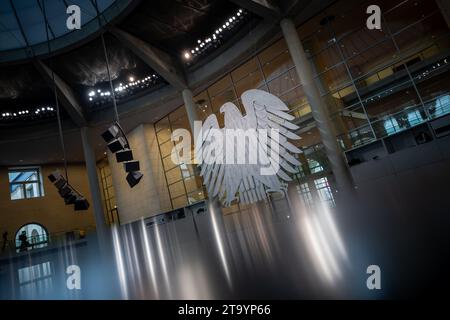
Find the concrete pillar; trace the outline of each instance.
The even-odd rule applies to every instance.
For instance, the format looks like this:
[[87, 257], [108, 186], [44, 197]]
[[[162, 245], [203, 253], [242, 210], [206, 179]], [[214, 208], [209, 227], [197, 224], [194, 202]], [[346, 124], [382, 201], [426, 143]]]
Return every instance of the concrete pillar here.
[[450, 2], [447, 0], [436, 0], [436, 2], [439, 8], [441, 13], [446, 21], [450, 29]]
[[185, 107], [189, 121], [190, 127], [192, 131], [193, 134], [194, 132], [194, 121], [199, 120], [199, 118], [193, 98], [193, 94], [191, 90], [189, 89], [185, 89], [182, 91], [182, 95]]
[[81, 130], [81, 134], [84, 154], [88, 177], [89, 187], [90, 191], [93, 210], [96, 224], [96, 228], [100, 247], [102, 247], [102, 242], [108, 240], [108, 234], [102, 202], [99, 183], [98, 179], [96, 162], [94, 150], [91, 143], [90, 133], [90, 129], [87, 127], [82, 127]]
[[319, 91], [314, 80], [311, 66], [303, 47], [294, 24], [290, 19], [283, 19], [280, 23], [284, 37], [287, 43], [288, 48], [304, 91], [312, 110], [312, 114], [320, 134], [322, 141], [339, 189], [345, 192], [353, 192], [353, 183], [342, 153], [339, 147], [326, 111], [326, 106], [320, 95]]

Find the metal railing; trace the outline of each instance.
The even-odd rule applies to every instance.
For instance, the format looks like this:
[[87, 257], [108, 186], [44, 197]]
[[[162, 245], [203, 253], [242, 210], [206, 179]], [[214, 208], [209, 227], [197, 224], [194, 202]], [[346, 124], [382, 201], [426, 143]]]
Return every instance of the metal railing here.
[[395, 134], [439, 117], [450, 113], [450, 95], [445, 95], [424, 103], [424, 106], [419, 105], [406, 108], [395, 113], [387, 114], [380, 116], [375, 120], [371, 120], [370, 123], [359, 127], [337, 137], [338, 142], [343, 150], [348, 150], [365, 145], [379, 139]]
[[27, 239], [23, 241], [18, 239], [9, 240], [5, 243], [3, 240], [0, 244], [0, 256], [12, 255], [17, 253], [30, 251], [36, 249], [47, 247], [52, 247], [69, 243], [73, 241], [81, 240], [85, 238], [87, 234], [95, 231], [95, 227], [88, 227], [88, 228], [52, 233], [49, 235], [44, 235], [44, 234], [33, 236], [27, 237]]

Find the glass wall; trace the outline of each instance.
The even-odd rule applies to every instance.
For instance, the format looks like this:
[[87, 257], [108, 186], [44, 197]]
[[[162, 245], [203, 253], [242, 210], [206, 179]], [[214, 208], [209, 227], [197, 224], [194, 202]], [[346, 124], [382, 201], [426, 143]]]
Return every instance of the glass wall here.
[[[299, 35], [312, 63], [315, 79], [324, 100], [339, 143], [344, 150], [359, 146], [395, 133], [433, 118], [450, 112], [450, 86], [448, 64], [450, 44], [449, 29], [435, 2], [430, 0], [417, 0], [413, 1], [395, 0], [368, 1], [364, 0], [349, 0], [337, 2], [298, 28]], [[194, 97], [199, 117], [203, 120], [213, 113], [217, 116], [220, 126], [224, 125], [220, 107], [226, 102], [233, 102], [244, 112], [239, 96], [246, 90], [258, 88], [276, 95], [286, 103], [300, 128], [297, 133], [302, 139], [293, 142], [305, 152], [298, 157], [301, 163], [297, 177], [302, 183], [310, 177], [309, 188], [314, 188], [324, 197], [323, 201], [335, 205], [330, 195], [330, 169], [318, 132], [311, 115], [311, 108], [306, 98], [283, 37], [260, 51]], [[169, 158], [174, 143], [169, 140], [172, 130], [180, 127], [190, 130], [185, 110], [182, 106], [155, 124], [171, 199], [174, 209], [205, 198], [205, 193], [191, 166], [186, 164], [176, 165]], [[378, 4], [382, 11], [382, 30], [369, 30], [366, 26], [366, 8], [372, 4]]]
[[101, 184], [102, 190], [102, 198], [104, 205], [106, 220], [109, 224], [120, 223], [117, 207], [115, 193], [113, 184], [111, 172], [107, 158], [106, 157], [97, 163], [99, 180]]
[[181, 164], [175, 164], [171, 159], [171, 153], [175, 144], [171, 139], [171, 135], [173, 131], [179, 128], [190, 130], [189, 122], [187, 116], [184, 105], [183, 105], [154, 124], [155, 128], [160, 152], [172, 207], [174, 209], [183, 207], [205, 199], [205, 191], [202, 185], [201, 178], [195, 174], [193, 165], [177, 161]]
[[[338, 2], [310, 22], [311, 26], [298, 28], [305, 47], [310, 54], [316, 78], [341, 144], [344, 149], [349, 149], [398, 132], [421, 123], [434, 117], [450, 112], [448, 63], [450, 43], [449, 29], [435, 1], [425, 0], [406, 1], [402, 0], [391, 0], [375, 1], [354, 0]], [[364, 11], [370, 3], [381, 6], [382, 16], [382, 30], [369, 30], [364, 23], [368, 16]]]

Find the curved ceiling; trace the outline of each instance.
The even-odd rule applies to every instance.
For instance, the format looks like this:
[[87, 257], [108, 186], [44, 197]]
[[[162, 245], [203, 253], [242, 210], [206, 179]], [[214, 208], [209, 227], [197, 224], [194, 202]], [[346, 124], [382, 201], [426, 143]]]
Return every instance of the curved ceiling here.
[[[0, 4], [0, 61], [18, 60], [33, 55], [46, 54], [47, 38], [46, 21], [48, 26], [48, 37], [51, 42], [52, 51], [58, 50], [78, 42], [99, 30], [100, 26], [108, 22], [123, 11], [131, 4], [132, 0], [16, 0], [2, 0]], [[70, 30], [66, 25], [66, 21], [70, 15], [65, 12], [70, 5], [77, 5], [80, 9], [81, 30]]]
[[[259, 19], [250, 13], [243, 13], [235, 3], [225, 0], [174, 0], [156, 1], [122, 0], [1, 0], [0, 4], [0, 127], [26, 126], [48, 120], [55, 116], [55, 101], [52, 82], [39, 65], [43, 63], [57, 75], [70, 91], [88, 118], [91, 113], [111, 106], [111, 94], [100, 31], [104, 35], [110, 66], [110, 70], [116, 97], [119, 103], [129, 100], [167, 85], [166, 79], [160, 75], [127, 44], [108, 31], [113, 25], [118, 29], [167, 55], [182, 73], [188, 73], [187, 68], [206, 58], [223, 44], [231, 42], [236, 33], [250, 22]], [[66, 7], [72, 4], [80, 5], [82, 18], [81, 30], [69, 31], [66, 27]], [[51, 40], [51, 56], [48, 52], [45, 18], [47, 16]], [[110, 21], [113, 16], [119, 17], [99, 31], [99, 20]], [[183, 58], [183, 52], [196, 51], [187, 62]], [[219, 35], [214, 32], [226, 23], [227, 27]], [[98, 4], [101, 18], [97, 18], [95, 4]], [[9, 58], [18, 60], [5, 62]]]

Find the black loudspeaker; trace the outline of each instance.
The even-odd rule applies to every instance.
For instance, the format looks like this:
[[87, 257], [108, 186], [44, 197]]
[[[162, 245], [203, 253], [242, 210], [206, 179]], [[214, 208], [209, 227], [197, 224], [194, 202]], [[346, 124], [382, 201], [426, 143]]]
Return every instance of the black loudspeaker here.
[[132, 160], [134, 161], [129, 161], [124, 163], [124, 168], [126, 172], [132, 172], [139, 171], [140, 169], [139, 161], [137, 160]]
[[78, 197], [75, 201], [74, 206], [74, 210], [76, 211], [87, 210], [89, 207], [90, 206], [88, 201], [84, 198], [82, 197]]
[[73, 192], [70, 193], [64, 197], [65, 204], [67, 205], [74, 204], [77, 198], [77, 195]]
[[116, 158], [117, 162], [121, 163], [119, 162], [129, 161], [133, 160], [133, 156], [132, 151], [133, 150], [127, 149], [119, 151], [116, 154]]
[[64, 187], [67, 183], [67, 182], [63, 177], [59, 177], [61, 178], [58, 178], [54, 184], [58, 190], [59, 189], [60, 189]]
[[59, 179], [63, 178], [61, 174], [57, 171], [54, 172], [48, 176], [49, 180], [53, 183]]
[[59, 194], [63, 197], [67, 196], [68, 194], [72, 192], [72, 188], [67, 184], [65, 185], [61, 188], [58, 190]]
[[139, 183], [139, 182], [143, 176], [143, 174], [139, 172], [131, 172], [127, 175], [126, 179], [130, 187], [132, 188]]
[[119, 133], [119, 128], [115, 125], [113, 125], [109, 128], [103, 133], [102, 134], [102, 138], [108, 143], [117, 137]]
[[120, 137], [118, 137], [118, 138], [114, 140], [107, 145], [109, 149], [112, 153], [114, 153], [125, 148], [126, 146], [126, 142], [124, 138]]

